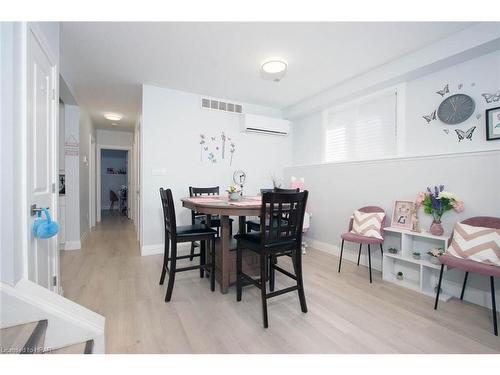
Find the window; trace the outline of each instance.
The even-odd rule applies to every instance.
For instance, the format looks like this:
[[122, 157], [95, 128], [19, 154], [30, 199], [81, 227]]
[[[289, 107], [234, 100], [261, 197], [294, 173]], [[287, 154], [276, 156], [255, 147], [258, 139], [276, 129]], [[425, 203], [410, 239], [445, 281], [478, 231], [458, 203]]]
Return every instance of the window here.
[[394, 89], [380, 94], [372, 95], [363, 99], [340, 106], [335, 107], [324, 111], [323, 116], [324, 122], [323, 131], [324, 153], [323, 158], [325, 162], [331, 162], [372, 159], [395, 155], [397, 154], [396, 133], [396, 114], [397, 97]]

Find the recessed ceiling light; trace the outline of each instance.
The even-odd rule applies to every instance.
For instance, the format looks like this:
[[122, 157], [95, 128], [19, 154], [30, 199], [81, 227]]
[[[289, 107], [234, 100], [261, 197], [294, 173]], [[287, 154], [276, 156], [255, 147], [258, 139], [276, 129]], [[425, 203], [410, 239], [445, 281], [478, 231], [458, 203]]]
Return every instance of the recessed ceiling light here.
[[264, 79], [272, 80], [278, 82], [285, 76], [287, 68], [287, 62], [279, 58], [273, 58], [265, 61], [261, 66], [261, 74]]
[[114, 121], [119, 121], [121, 120], [123, 116], [119, 114], [111, 113], [108, 113], [104, 114], [104, 116], [107, 120]]

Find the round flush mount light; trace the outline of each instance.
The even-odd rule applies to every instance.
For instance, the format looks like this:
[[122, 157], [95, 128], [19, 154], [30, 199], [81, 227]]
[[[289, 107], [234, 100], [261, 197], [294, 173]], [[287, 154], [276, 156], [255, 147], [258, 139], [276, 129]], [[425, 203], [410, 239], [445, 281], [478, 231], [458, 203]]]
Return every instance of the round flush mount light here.
[[287, 63], [283, 59], [277, 58], [271, 58], [262, 63], [261, 68], [261, 75], [264, 79], [273, 81], [278, 82], [285, 76], [287, 68]]
[[119, 114], [111, 113], [108, 113], [104, 114], [104, 116], [107, 120], [114, 121], [119, 121], [121, 120], [123, 116]]

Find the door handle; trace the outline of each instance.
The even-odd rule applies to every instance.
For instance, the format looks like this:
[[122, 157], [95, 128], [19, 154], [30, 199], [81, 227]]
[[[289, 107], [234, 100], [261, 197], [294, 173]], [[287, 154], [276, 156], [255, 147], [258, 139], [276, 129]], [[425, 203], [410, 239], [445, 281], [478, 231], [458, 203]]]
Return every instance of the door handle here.
[[49, 210], [51, 208], [49, 207], [45, 207], [39, 208], [35, 205], [37, 204], [32, 204], [30, 208], [30, 215], [32, 216], [36, 216], [37, 214], [45, 209]]

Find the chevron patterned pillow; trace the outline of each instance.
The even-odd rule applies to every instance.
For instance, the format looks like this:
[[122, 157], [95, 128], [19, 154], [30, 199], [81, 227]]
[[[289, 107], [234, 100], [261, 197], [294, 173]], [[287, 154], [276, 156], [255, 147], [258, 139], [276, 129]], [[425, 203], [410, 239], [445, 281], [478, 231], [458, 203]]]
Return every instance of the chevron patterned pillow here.
[[467, 259], [487, 264], [500, 266], [500, 229], [496, 229], [483, 227], [476, 227], [460, 223], [456, 223], [454, 227], [453, 239], [447, 250], [447, 253], [458, 258]]
[[372, 237], [382, 239], [381, 230], [382, 223], [385, 216], [385, 212], [380, 212], [366, 213], [356, 210], [353, 215], [353, 225], [351, 233], [359, 234], [368, 237]]

